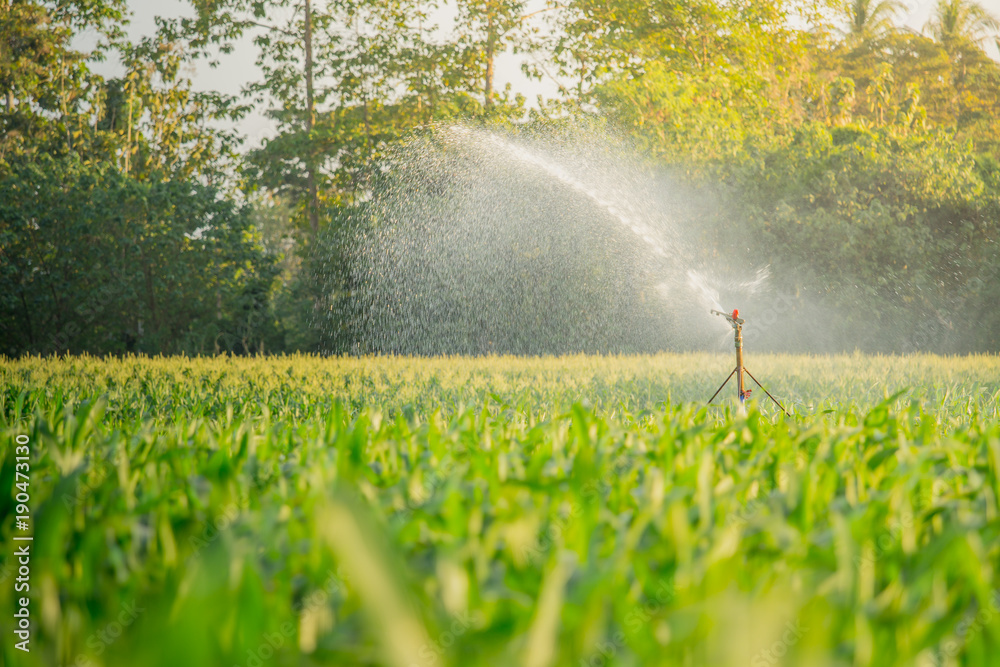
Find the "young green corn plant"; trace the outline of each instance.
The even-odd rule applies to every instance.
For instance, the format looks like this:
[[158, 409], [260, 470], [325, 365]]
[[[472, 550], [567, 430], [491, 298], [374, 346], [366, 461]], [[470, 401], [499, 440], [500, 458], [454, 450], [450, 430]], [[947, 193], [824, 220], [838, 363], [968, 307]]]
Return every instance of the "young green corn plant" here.
[[3, 644], [6, 665], [566, 665], [989, 664], [1000, 630], [999, 429], [997, 358], [757, 356], [755, 370], [793, 406], [790, 420], [763, 403], [740, 418], [731, 406], [705, 407], [707, 376], [729, 363], [712, 355], [663, 355], [654, 357], [431, 359], [211, 358], [25, 359], [0, 363], [0, 539], [0, 605], [12, 609], [14, 437], [26, 433], [32, 441], [32, 510], [35, 538], [31, 574], [34, 651], [24, 656]]

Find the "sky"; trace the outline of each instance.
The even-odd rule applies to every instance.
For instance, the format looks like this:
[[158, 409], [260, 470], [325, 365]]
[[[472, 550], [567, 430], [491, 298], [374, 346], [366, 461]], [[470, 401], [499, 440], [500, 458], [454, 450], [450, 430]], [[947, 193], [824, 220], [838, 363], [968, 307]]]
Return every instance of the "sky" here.
[[[199, 63], [194, 75], [194, 84], [197, 89], [214, 90], [230, 94], [238, 94], [242, 87], [256, 75], [255, 52], [251, 44], [244, 42], [231, 54], [222, 57], [219, 67], [213, 70], [203, 63]], [[176, 17], [189, 13], [188, 4], [182, 0], [128, 0], [133, 15], [129, 33], [134, 38], [155, 33], [155, 16]], [[554, 96], [556, 92], [556, 83], [550, 80], [537, 81], [526, 78], [520, 70], [522, 57], [506, 54], [498, 60], [496, 67], [496, 88], [501, 89], [510, 82], [514, 90], [523, 93], [532, 104], [538, 95]], [[247, 138], [247, 147], [258, 146], [262, 139], [273, 136], [273, 129], [269, 120], [259, 112], [254, 112], [240, 123], [240, 128]], [[905, 24], [919, 31], [926, 23], [936, 0], [904, 0], [910, 9], [906, 17]], [[980, 4], [1000, 17], [1000, 0], [980, 0]], [[543, 6], [543, 0], [529, 0], [529, 11], [536, 5]], [[992, 43], [989, 47], [989, 54], [995, 58], [1000, 57]], [[110, 75], [115, 65], [107, 64]]]

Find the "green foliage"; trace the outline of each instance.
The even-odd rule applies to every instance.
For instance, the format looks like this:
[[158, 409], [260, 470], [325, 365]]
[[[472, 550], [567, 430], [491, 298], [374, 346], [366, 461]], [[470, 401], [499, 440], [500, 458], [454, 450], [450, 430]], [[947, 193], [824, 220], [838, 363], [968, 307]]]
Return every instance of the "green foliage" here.
[[852, 333], [852, 340], [865, 340], [858, 332], [870, 332], [864, 350], [906, 350], [914, 332], [930, 326], [934, 334], [924, 336], [923, 346], [938, 350], [992, 349], [997, 340], [992, 331], [997, 322], [986, 305], [993, 292], [1000, 234], [996, 163], [981, 162], [943, 133], [903, 134], [893, 128], [871, 129], [853, 125], [833, 129], [815, 123], [802, 127], [793, 140], [722, 171], [733, 187], [727, 208], [742, 211], [740, 233], [732, 240], [730, 218], [717, 222], [717, 242], [737, 250], [749, 245], [753, 256], [776, 267], [775, 274], [794, 292], [805, 291], [835, 307], [830, 327]]
[[[5, 104], [0, 117], [0, 275], [2, 281], [0, 345], [6, 354], [80, 352], [261, 351], [265, 341], [281, 346], [269, 315], [273, 270], [243, 209], [222, 196], [233, 193], [232, 160], [240, 140], [233, 129], [219, 129], [217, 124], [237, 121], [247, 110], [228, 95], [193, 91], [185, 66], [190, 61], [171, 22], [160, 22], [157, 34], [132, 44], [124, 39], [125, 7], [118, 1], [57, 2], [11, 0], [0, 17], [0, 88]], [[126, 72], [118, 79], [103, 79], [90, 68], [110, 52], [117, 56]], [[73, 45], [83, 32], [98, 43], [91, 53], [76, 51]]]
[[125, 351], [211, 353], [221, 349], [242, 352], [261, 351], [274, 328], [269, 310], [274, 268], [245, 212], [212, 188], [182, 180], [142, 181], [123, 175], [110, 165], [92, 166], [71, 158], [60, 160], [40, 158], [30, 163], [12, 165], [9, 173], [0, 180], [0, 292], [0, 332], [5, 354], [78, 352], [82, 351], [121, 352]]
[[682, 74], [656, 63], [647, 66], [643, 76], [610, 82], [599, 89], [597, 96], [602, 108], [612, 115], [615, 122], [626, 129], [639, 140], [639, 145], [644, 152], [669, 164], [683, 163], [692, 166], [735, 158], [751, 136], [765, 134], [770, 128], [761, 122], [765, 103], [757, 90], [720, 73]]
[[[708, 355], [633, 358], [351, 359], [28, 359], [0, 364], [0, 531], [7, 546], [14, 533], [15, 434], [30, 440], [32, 649], [15, 657], [18, 665], [530, 665], [770, 664], [779, 652], [789, 664], [990, 664], [1000, 623], [996, 610], [1000, 545], [993, 517], [997, 516], [1000, 368], [997, 357], [757, 357], [759, 374], [792, 405], [797, 417], [785, 421], [763, 404], [744, 417], [698, 404], [732, 360]], [[0, 605], [13, 608], [13, 585], [0, 586]], [[13, 572], [12, 549], [3, 550], [0, 572]], [[1, 649], [8, 665], [16, 655], [9, 640]]]
[[120, 147], [122, 170], [141, 179], [173, 178], [178, 180], [197, 179], [220, 188], [237, 185], [231, 173], [235, 167], [236, 151], [242, 141], [233, 125], [244, 117], [250, 107], [239, 103], [235, 97], [214, 92], [194, 91], [190, 79], [182, 70], [189, 63], [190, 54], [184, 52], [169, 24], [165, 24], [157, 35], [120, 47], [120, 56], [127, 72], [121, 78], [108, 80], [94, 102], [100, 114], [96, 127], [115, 136]]
[[[233, 39], [252, 34], [260, 76], [246, 88], [256, 103], [266, 105], [278, 135], [248, 153], [244, 178], [249, 189], [265, 189], [293, 203], [310, 240], [315, 241], [321, 227], [337, 217], [336, 206], [348, 206], [367, 197], [381, 162], [391, 145], [417, 128], [439, 120], [487, 114], [522, 117], [524, 99], [493, 88], [494, 60], [511, 46], [522, 43], [516, 37], [521, 3], [459, 4], [452, 37], [433, 38], [432, 5], [414, 0], [394, 0], [390, 2], [314, 2], [291, 14], [282, 11], [300, 3], [231, 1], [215, 3], [195, 3], [199, 17], [182, 21], [179, 28], [195, 47], [211, 53], [213, 46], [231, 50]], [[268, 16], [288, 16], [287, 20], [267, 20]]]
[[846, 8], [847, 28], [844, 32], [846, 40], [853, 44], [858, 44], [879, 38], [896, 30], [895, 20], [906, 8], [905, 4], [898, 0], [848, 0]]
[[[91, 131], [97, 94], [102, 81], [89, 70], [93, 62], [101, 60], [111, 45], [120, 39], [125, 3], [121, 0], [89, 2], [47, 2], [40, 0], [7, 0], [0, 16], [0, 99], [4, 104], [0, 117], [0, 174], [8, 160], [47, 154], [63, 155], [76, 150], [92, 159], [108, 150], [109, 136]], [[76, 34], [86, 31], [97, 40], [95, 50], [89, 54], [76, 50], [72, 43]]]
[[[849, 333], [864, 350], [909, 350], [917, 330], [921, 348], [954, 351], [995, 348], [997, 319], [986, 304], [997, 292], [1000, 197], [994, 160], [982, 155], [995, 149], [1000, 125], [1000, 65], [990, 59], [969, 39], [937, 39], [891, 29], [894, 3], [853, 2], [849, 8], [855, 24], [844, 41], [828, 41], [821, 30], [808, 39], [790, 32], [769, 35], [770, 63], [706, 41], [705, 57], [714, 65], [704, 70], [663, 49], [651, 48], [664, 59], [645, 58], [637, 43], [629, 51], [609, 39], [603, 43], [623, 56], [639, 54], [634, 67], [609, 74], [592, 91], [598, 107], [632, 136], [642, 152], [686, 175], [694, 188], [713, 193], [720, 206], [701, 212], [713, 230], [705, 237], [706, 254], [715, 257], [725, 247], [730, 258], [751, 257], [774, 268], [774, 278], [802, 302], [816, 301], [834, 309], [832, 329]], [[652, 20], [639, 11], [615, 15], [632, 28], [620, 34], [637, 36]]]
[[928, 31], [938, 40], [944, 42], [953, 42], [963, 40], [978, 42], [996, 35], [1000, 29], [1000, 20], [976, 0], [938, 0], [931, 18], [927, 26]]
[[[293, 349], [358, 350], [363, 332], [351, 321], [363, 306], [348, 269], [367, 202], [386, 182], [395, 146], [441, 121], [481, 119], [508, 124], [590, 114], [629, 135], [645, 156], [738, 207], [757, 250], [788, 272], [777, 280], [856, 311], [844, 317], [849, 327], [869, 317], [877, 302], [892, 322], [909, 322], [907, 311], [932, 312], [939, 349], [996, 349], [995, 318], [969, 316], [1000, 292], [996, 277], [996, 158], [1000, 157], [1000, 67], [982, 48], [998, 30], [996, 17], [975, 0], [939, 0], [924, 35], [897, 29], [899, 4], [891, 0], [768, 0], [755, 2], [583, 0], [532, 5], [516, 0], [454, 3], [453, 13], [428, 0], [191, 0], [193, 13], [178, 19], [158, 18], [155, 35], [132, 42], [125, 38], [127, 11], [122, 0], [0, 0], [0, 178], [21, 179], [26, 165], [74, 163], [103, 174], [107, 164], [156, 190], [162, 182], [206, 184], [229, 196], [280, 200], [288, 242], [265, 260], [282, 262], [280, 288], [254, 287], [250, 299], [280, 322], [265, 339]], [[189, 75], [193, 64], [217, 65], [241, 38], [253, 41], [259, 76], [247, 86], [245, 99], [194, 90]], [[496, 62], [506, 54], [525, 55], [526, 74], [558, 83], [559, 95], [528, 111], [523, 95], [494, 81]], [[277, 130], [271, 139], [237, 156], [241, 138], [232, 128], [254, 106], [265, 109]], [[106, 80], [93, 72], [94, 63], [110, 55], [122, 61], [123, 76]], [[63, 276], [64, 289], [85, 290], [90, 280], [83, 270]], [[602, 253], [591, 251], [581, 272], [601, 271]], [[76, 48], [83, 34], [97, 39], [90, 53]], [[13, 261], [4, 248], [4, 271], [13, 276]], [[718, 236], [728, 217], [716, 210]], [[590, 307], [585, 291], [572, 306]], [[49, 294], [42, 302], [54, 307], [60, 299]], [[324, 334], [311, 329], [311, 322], [324, 322]], [[477, 303], [468, 293], [454, 303]], [[19, 334], [18, 350], [33, 335]], [[97, 234], [113, 239], [110, 226]], [[16, 210], [18, 199], [0, 203]], [[86, 225], [105, 225], [92, 215]], [[192, 349], [215, 349], [200, 341]]]
[[[213, 92], [195, 92], [183, 68], [190, 55], [184, 52], [169, 21], [161, 23], [159, 33], [133, 44], [122, 37], [126, 21], [124, 3], [120, 0], [49, 2], [42, 0], [10, 0], [10, 11], [0, 15], [0, 33], [4, 46], [0, 48], [0, 93], [6, 103], [0, 115], [0, 174], [5, 173], [10, 162], [74, 155], [86, 163], [112, 163], [141, 178], [171, 177], [209, 181], [222, 188], [235, 182], [224, 174], [240, 140], [232, 129], [219, 129], [219, 123], [238, 121], [247, 111], [231, 97]], [[104, 59], [109, 52], [117, 56], [127, 72], [119, 79], [106, 80], [90, 70], [94, 63]], [[98, 40], [95, 49], [90, 53], [74, 50], [73, 43], [83, 33]]]
[[[968, 40], [937, 42], [918, 34], [897, 32], [877, 41], [870, 41], [853, 48], [838, 47], [820, 56], [816, 64], [818, 79], [805, 88], [818, 103], [812, 105], [812, 118], [838, 125], [853, 121], [879, 126], [895, 124], [895, 114], [885, 115], [886, 109], [906, 107], [916, 124], [954, 131], [959, 146], [971, 138], [976, 152], [995, 153], [1000, 130], [1000, 65], [986, 56], [980, 49]], [[832, 77], [853, 83], [855, 94], [842, 104], [843, 97], [838, 97], [828, 81]]]

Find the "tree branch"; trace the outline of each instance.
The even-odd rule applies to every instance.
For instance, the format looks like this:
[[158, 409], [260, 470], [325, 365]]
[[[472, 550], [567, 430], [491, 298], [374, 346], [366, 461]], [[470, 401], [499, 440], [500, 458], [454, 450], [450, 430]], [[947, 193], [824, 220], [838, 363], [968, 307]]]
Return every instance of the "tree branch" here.
[[267, 30], [281, 33], [287, 36], [298, 37], [301, 35], [292, 31], [275, 26], [269, 25], [252, 20], [244, 20], [243, 24], [262, 28]]

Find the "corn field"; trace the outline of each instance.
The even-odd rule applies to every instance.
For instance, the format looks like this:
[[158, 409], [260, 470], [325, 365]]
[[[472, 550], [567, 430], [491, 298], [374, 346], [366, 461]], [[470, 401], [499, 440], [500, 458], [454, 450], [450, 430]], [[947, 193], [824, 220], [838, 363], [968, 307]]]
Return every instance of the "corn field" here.
[[[483, 666], [990, 665], [1000, 657], [1000, 357], [755, 356], [750, 369], [793, 415], [786, 417], [758, 391], [743, 417], [730, 400], [704, 405], [731, 368], [728, 355], [663, 355], [643, 357], [479, 358], [28, 358], [0, 360], [0, 608], [12, 611], [26, 594], [31, 616], [31, 653], [19, 651], [5, 629], [5, 665], [281, 666], [384, 665], [388, 667]], [[17, 592], [16, 515], [29, 511], [32, 531], [29, 592]], [[17, 453], [23, 441], [30, 450], [29, 501], [19, 510]]]

